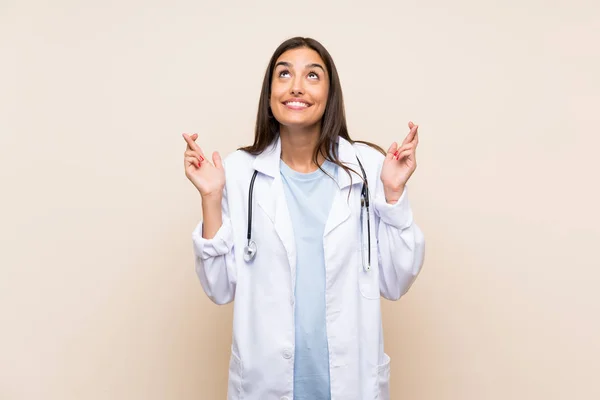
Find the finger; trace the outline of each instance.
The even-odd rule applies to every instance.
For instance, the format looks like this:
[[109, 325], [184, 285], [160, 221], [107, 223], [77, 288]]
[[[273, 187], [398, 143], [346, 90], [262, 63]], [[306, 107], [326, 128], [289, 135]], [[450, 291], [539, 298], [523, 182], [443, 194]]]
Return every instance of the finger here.
[[221, 169], [223, 169], [223, 165], [221, 157], [219, 153], [215, 151], [212, 156], [213, 162], [216, 168]]
[[399, 160], [400, 160], [406, 157], [410, 157], [413, 153], [414, 155], [414, 149], [407, 149], [409, 150], [405, 150], [399, 153], [397, 157], [394, 159]]
[[199, 160], [195, 157], [187, 156], [189, 157], [185, 157], [185, 166], [187, 167], [191, 165], [193, 165], [198, 168], [200, 168], [201, 164]]
[[414, 125], [415, 124], [411, 121], [409, 121], [408, 125], [409, 129], [412, 129]]
[[196, 157], [188, 156], [184, 158], [185, 164], [186, 167], [190, 165], [193, 165], [197, 167], [201, 166], [199, 161]]
[[[195, 142], [198, 137], [198, 135], [199, 134], [195, 133], [191, 135], [187, 135], [189, 136], [191, 140]], [[190, 148], [190, 146], [188, 143], [187, 147]]]
[[398, 159], [398, 155], [405, 150], [406, 150], [408, 145], [406, 145], [406, 144], [402, 146], [397, 148], [395, 152], [392, 155], [392, 159], [396, 160]]
[[414, 153], [414, 150], [412, 149], [407, 149], [399, 154], [399, 159], [403, 158], [410, 155]]
[[413, 140], [416, 133], [418, 129], [418, 125], [413, 124], [413, 126], [411, 127], [409, 132], [402, 143], [403, 145], [407, 143], [409, 143]]
[[399, 160], [408, 154], [413, 153], [416, 151], [416, 143], [412, 142], [399, 148], [394, 157], [397, 160]]
[[388, 154], [390, 153], [394, 153], [397, 149], [398, 145], [397, 142], [393, 142], [390, 147], [389, 147], [387, 152]]
[[189, 150], [187, 150], [184, 154], [185, 157], [193, 157], [197, 158], [199, 162], [203, 162], [204, 160], [204, 158], [195, 151]]
[[393, 142], [389, 148], [388, 149], [386, 156], [386, 158], [392, 158], [395, 156], [398, 149], [398, 145], [397, 142]]
[[410, 143], [408, 143], [402, 146], [397, 150], [395, 155], [396, 155], [406, 150], [416, 148], [416, 144], [414, 141]]
[[204, 157], [204, 155], [201, 149], [195, 141], [194, 140], [196, 139], [192, 139], [192, 136], [198, 137], [198, 135], [194, 134], [191, 136], [185, 133], [184, 132], [183, 136], [187, 144], [189, 149], [196, 151], [201, 155]]
[[413, 149], [413, 148], [417, 146], [413, 143], [415, 142], [410, 142], [412, 143], [407, 143], [398, 148], [393, 155], [392, 158], [398, 160], [399, 158], [399, 154], [407, 150]]
[[190, 135], [186, 133], [181, 134], [186, 142], [186, 150], [192, 150], [190, 143], [189, 144], [188, 139], [190, 139]]

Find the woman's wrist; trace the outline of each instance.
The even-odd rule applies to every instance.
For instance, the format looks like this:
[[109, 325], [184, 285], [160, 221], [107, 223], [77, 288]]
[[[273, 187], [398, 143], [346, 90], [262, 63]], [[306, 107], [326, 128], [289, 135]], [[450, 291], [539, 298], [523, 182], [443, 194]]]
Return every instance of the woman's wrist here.
[[210, 203], [216, 203], [220, 205], [222, 200], [223, 195], [222, 194], [222, 190], [220, 190], [212, 193], [204, 194], [200, 193], [201, 198], [203, 203], [205, 202]]
[[401, 185], [400, 187], [392, 189], [384, 187], [384, 193], [385, 199], [388, 204], [393, 204], [397, 202], [399, 200], [403, 193], [405, 188], [405, 185]]
[[202, 236], [206, 239], [212, 239], [216, 235], [222, 224], [222, 191], [213, 195], [201, 195], [202, 199], [203, 229]]

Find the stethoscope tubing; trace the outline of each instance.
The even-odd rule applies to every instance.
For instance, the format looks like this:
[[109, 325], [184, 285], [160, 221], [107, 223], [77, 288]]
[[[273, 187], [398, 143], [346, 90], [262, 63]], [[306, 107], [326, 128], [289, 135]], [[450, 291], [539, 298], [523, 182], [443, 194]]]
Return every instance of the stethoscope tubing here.
[[[252, 224], [253, 196], [254, 184], [258, 172], [256, 169], [252, 176], [251, 181], [249, 186], [248, 205], [247, 237], [247, 245], [244, 250], [246, 261], [250, 261], [256, 253], [256, 245], [251, 238]], [[368, 260], [367, 269], [370, 269], [371, 259], [370, 223], [370, 215], [369, 192], [367, 176], [360, 160], [356, 156], [363, 178], [363, 184], [361, 190], [361, 211], [363, 206], [366, 208], [367, 224]]]

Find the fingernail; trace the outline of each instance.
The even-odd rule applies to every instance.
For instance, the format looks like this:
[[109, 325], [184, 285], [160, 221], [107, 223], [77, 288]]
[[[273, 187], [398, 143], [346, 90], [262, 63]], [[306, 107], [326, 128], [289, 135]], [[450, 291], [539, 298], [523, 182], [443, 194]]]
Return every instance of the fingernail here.
[[198, 157], [200, 157], [200, 161], [203, 162], [204, 160], [205, 159], [201, 156]]

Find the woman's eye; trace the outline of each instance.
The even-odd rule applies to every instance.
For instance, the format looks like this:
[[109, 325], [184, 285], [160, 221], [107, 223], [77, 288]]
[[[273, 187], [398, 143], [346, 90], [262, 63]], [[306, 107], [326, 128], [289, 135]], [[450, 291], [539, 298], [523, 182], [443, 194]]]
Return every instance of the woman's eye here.
[[317, 74], [314, 72], [310, 72], [308, 76], [309, 78], [313, 79], [317, 79], [319, 78], [318, 74]]
[[280, 70], [279, 77], [285, 77], [289, 76], [289, 71], [285, 70], [282, 70], [281, 72]]

